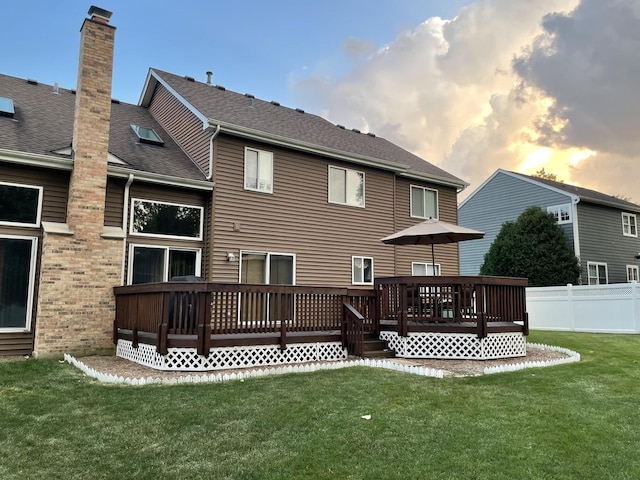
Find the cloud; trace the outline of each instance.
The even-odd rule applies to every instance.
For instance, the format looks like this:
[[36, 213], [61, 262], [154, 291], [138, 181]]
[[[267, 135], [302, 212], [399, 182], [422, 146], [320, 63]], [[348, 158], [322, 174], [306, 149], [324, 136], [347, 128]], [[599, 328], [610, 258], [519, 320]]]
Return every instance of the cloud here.
[[625, 167], [632, 167], [639, 151], [640, 96], [634, 91], [640, 83], [640, 29], [638, 0], [536, 0], [479, 0], [461, 9], [454, 19], [429, 18], [411, 30], [403, 32], [393, 41], [372, 51], [369, 43], [351, 38], [342, 45], [352, 60], [352, 68], [340, 78], [306, 76], [296, 80], [293, 95], [316, 111], [323, 111], [328, 120], [381, 135], [470, 182], [472, 191], [497, 168], [532, 172], [544, 166], [547, 172], [559, 173], [562, 178], [610, 193], [621, 193], [632, 197], [633, 190], [615, 192], [624, 182], [625, 168], [613, 168], [605, 175], [596, 174], [605, 162], [614, 161]]

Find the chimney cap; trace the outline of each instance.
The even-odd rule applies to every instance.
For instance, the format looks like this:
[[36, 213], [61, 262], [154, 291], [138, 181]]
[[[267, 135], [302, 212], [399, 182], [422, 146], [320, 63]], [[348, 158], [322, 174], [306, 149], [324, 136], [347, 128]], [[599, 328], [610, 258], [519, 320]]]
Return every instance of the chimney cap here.
[[92, 5], [89, 10], [88, 13], [91, 17], [93, 20], [96, 16], [97, 17], [105, 23], [108, 23], [113, 13], [109, 11]]

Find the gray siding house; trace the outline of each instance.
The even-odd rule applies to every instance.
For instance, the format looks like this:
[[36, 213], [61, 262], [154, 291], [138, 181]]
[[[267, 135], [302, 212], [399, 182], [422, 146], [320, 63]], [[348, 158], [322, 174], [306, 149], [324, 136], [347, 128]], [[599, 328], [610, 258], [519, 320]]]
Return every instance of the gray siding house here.
[[459, 205], [459, 223], [467, 227], [480, 230], [486, 233], [483, 239], [459, 244], [461, 275], [478, 275], [484, 256], [505, 222], [514, 220], [528, 207], [536, 205], [553, 213], [580, 261], [581, 267], [580, 284], [593, 284], [620, 283], [639, 280], [639, 267], [640, 241], [638, 234], [637, 218], [640, 213], [640, 206], [593, 190], [499, 169]]

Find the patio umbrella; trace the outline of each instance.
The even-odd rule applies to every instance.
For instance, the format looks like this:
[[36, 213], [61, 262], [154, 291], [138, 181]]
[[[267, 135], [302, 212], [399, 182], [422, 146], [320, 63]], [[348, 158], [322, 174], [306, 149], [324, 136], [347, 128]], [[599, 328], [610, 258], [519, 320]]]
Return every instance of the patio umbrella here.
[[380, 240], [385, 244], [404, 245], [431, 245], [433, 272], [435, 276], [435, 263], [434, 244], [442, 244], [455, 243], [468, 240], [479, 239], [484, 237], [484, 232], [479, 231], [434, 219], [429, 219], [422, 222], [395, 233]]

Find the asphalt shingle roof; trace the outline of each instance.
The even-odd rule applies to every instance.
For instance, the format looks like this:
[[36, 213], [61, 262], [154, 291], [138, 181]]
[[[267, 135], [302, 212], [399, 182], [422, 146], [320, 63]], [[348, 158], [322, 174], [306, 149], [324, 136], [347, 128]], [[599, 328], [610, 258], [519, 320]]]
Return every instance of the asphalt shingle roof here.
[[221, 122], [288, 139], [350, 155], [363, 156], [407, 166], [415, 173], [442, 179], [463, 186], [466, 182], [383, 138], [339, 127], [317, 115], [286, 107], [197, 81], [166, 72], [153, 69], [151, 70], [212, 123]]
[[[13, 118], [0, 116], [0, 148], [27, 153], [47, 155], [55, 155], [55, 151], [70, 146], [72, 141], [75, 100], [75, 94], [70, 90], [60, 88], [58, 94], [53, 93], [53, 86], [41, 84], [30, 84], [26, 80], [0, 74], [0, 97], [12, 98], [16, 112]], [[126, 103], [112, 103], [109, 152], [126, 163], [126, 167], [139, 171], [168, 175], [190, 180], [204, 180], [205, 176], [154, 119], [146, 108]], [[164, 141], [164, 146], [159, 146], [140, 143], [131, 128], [131, 123], [154, 129]]]
[[550, 186], [579, 197], [582, 201], [615, 207], [620, 209], [629, 211], [640, 212], [640, 205], [624, 200], [593, 190], [573, 185], [534, 176], [531, 176], [515, 172], [510, 173]]

